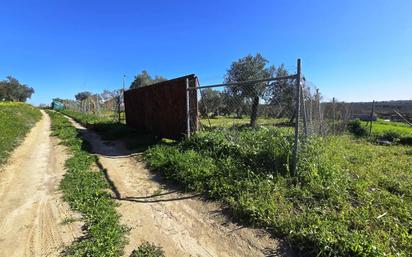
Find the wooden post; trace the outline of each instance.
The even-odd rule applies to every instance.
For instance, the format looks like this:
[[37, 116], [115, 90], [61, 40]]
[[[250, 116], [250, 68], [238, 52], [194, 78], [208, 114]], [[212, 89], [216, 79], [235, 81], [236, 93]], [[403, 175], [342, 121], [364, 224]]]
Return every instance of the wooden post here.
[[373, 100], [372, 104], [372, 108], [370, 116], [370, 127], [369, 136], [371, 136], [372, 132], [373, 121], [373, 117], [375, 104], [375, 100]]
[[296, 86], [296, 105], [295, 109], [296, 115], [295, 129], [294, 134], [294, 145], [293, 150], [291, 175], [292, 177], [296, 176], [297, 172], [298, 151], [298, 145], [299, 137], [298, 139], [299, 133], [299, 127], [300, 107], [300, 92], [301, 72], [301, 61], [299, 58], [297, 61], [297, 65]]

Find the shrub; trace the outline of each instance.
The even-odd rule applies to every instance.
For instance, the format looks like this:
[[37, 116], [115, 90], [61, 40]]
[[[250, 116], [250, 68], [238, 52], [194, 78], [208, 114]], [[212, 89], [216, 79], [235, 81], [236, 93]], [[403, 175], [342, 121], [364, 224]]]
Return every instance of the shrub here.
[[401, 138], [401, 134], [395, 131], [386, 131], [376, 137], [380, 140], [384, 140], [395, 143], [399, 142], [400, 138]]
[[399, 141], [399, 143], [406, 145], [412, 145], [412, 136], [403, 136], [405, 137], [401, 137]]
[[350, 121], [348, 124], [348, 131], [354, 135], [360, 137], [366, 136], [367, 134], [367, 130], [363, 127], [361, 121], [358, 119], [357, 119]]
[[164, 251], [159, 247], [155, 245], [148, 242], [146, 242], [139, 246], [137, 250], [134, 250], [130, 256], [131, 257], [164, 257]]

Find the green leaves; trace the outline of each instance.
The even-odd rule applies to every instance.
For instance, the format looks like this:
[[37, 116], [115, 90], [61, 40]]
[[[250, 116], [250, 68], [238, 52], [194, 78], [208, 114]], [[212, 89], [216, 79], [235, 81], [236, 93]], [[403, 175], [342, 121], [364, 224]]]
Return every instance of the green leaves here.
[[146, 242], [139, 246], [137, 250], [134, 250], [130, 256], [131, 257], [163, 257], [165, 256], [163, 250], [159, 247], [155, 245], [148, 242]]

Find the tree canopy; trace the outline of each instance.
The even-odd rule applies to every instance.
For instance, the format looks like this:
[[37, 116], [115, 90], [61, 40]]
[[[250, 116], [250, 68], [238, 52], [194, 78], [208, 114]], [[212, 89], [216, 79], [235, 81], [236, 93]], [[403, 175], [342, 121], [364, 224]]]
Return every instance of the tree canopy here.
[[85, 92], [80, 92], [75, 95], [75, 99], [78, 101], [82, 101], [86, 99], [92, 95], [92, 93], [88, 91], [83, 91]]
[[31, 97], [34, 92], [34, 89], [25, 84], [21, 84], [17, 79], [11, 76], [7, 76], [5, 80], [0, 81], [0, 101], [12, 101], [25, 102]]
[[158, 76], [156, 75], [153, 79], [150, 75], [146, 70], [143, 70], [140, 74], [136, 75], [134, 81], [132, 82], [130, 87], [131, 89], [149, 85], [157, 83], [166, 80], [166, 78], [162, 76]]
[[[277, 106], [278, 114], [277, 116], [282, 117], [289, 117], [292, 121], [295, 114], [294, 110], [295, 110], [294, 106], [295, 96], [295, 84], [293, 80], [278, 80], [270, 83], [265, 92], [265, 96], [264, 97], [272, 108]], [[282, 77], [290, 75], [285, 68], [283, 64], [277, 68], [275, 68], [274, 73], [275, 77]]]
[[201, 98], [199, 102], [199, 111], [202, 116], [209, 116], [210, 112], [213, 116], [217, 116], [222, 108], [222, 105], [224, 100], [224, 96], [222, 92], [217, 91], [210, 88], [208, 88], [201, 91]]
[[[232, 63], [225, 76], [225, 83], [237, 83], [251, 80], [266, 79], [271, 78], [275, 70], [275, 66], [267, 66], [268, 62], [259, 52], [256, 56], [248, 55]], [[255, 126], [256, 124], [259, 101], [259, 97], [263, 97], [265, 89], [268, 84], [267, 82], [262, 82], [260, 83], [249, 83], [232, 86], [229, 86], [227, 90], [232, 97], [237, 97], [241, 101], [248, 99], [252, 100], [251, 117], [250, 125]]]

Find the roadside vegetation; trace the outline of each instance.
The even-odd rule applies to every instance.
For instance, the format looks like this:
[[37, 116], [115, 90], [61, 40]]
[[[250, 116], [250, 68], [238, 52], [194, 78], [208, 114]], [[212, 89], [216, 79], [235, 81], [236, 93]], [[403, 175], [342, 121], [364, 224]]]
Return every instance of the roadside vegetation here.
[[0, 102], [0, 165], [4, 164], [4, 163], [11, 152], [22, 141], [24, 137], [41, 117], [41, 114], [39, 110], [28, 104], [17, 102]]
[[161, 248], [151, 243], [147, 242], [144, 243], [137, 248], [139, 249], [134, 250], [130, 256], [131, 257], [165, 257], [164, 252]]
[[51, 118], [53, 135], [57, 136], [62, 140], [62, 144], [66, 145], [69, 149], [71, 156], [65, 163], [66, 171], [65, 175], [60, 185], [65, 200], [70, 204], [71, 208], [81, 213], [85, 224], [84, 229], [85, 235], [67, 248], [64, 252], [64, 256], [121, 256], [125, 242], [126, 227], [120, 224], [119, 219], [119, 214], [115, 211], [116, 204], [109, 192], [109, 186], [102, 173], [96, 166], [96, 157], [87, 152], [87, 142], [83, 141], [77, 131], [67, 119], [62, 114], [54, 112], [48, 112]]
[[[408, 256], [412, 249], [412, 190], [409, 186], [412, 182], [412, 148], [397, 143], [390, 146], [379, 145], [367, 137], [355, 137], [348, 135], [320, 138], [311, 138], [301, 150], [298, 167], [298, 176], [293, 178], [289, 176], [293, 138], [290, 128], [280, 127], [284, 121], [268, 120], [267, 127], [251, 128], [247, 126], [248, 119], [234, 129], [227, 126], [227, 118], [217, 117], [210, 121], [215, 122], [208, 131], [198, 132], [189, 139], [178, 141], [162, 141], [144, 152], [145, 159], [151, 169], [160, 173], [167, 179], [182, 186], [185, 190], [203, 193], [208, 197], [222, 202], [231, 212], [234, 218], [251, 225], [266, 228], [274, 234], [284, 237], [297, 251], [306, 256]], [[104, 124], [106, 130], [98, 132], [103, 135], [113, 128], [109, 123], [95, 122], [94, 129]], [[403, 131], [402, 135], [408, 136], [411, 131], [405, 124], [395, 124]], [[83, 124], [90, 118], [84, 118], [83, 114], [69, 113]], [[386, 123], [380, 126], [386, 126], [384, 131], [374, 122], [375, 132], [392, 132]], [[361, 122], [357, 122], [365, 135], [369, 132]]]
[[154, 144], [158, 140], [153, 136], [146, 133], [137, 131], [133, 129], [122, 123], [119, 123], [107, 118], [98, 116], [93, 114], [82, 113], [70, 110], [60, 110], [61, 113], [68, 116], [72, 118], [79, 123], [88, 128], [93, 130], [99, 134], [104, 140], [113, 140], [118, 139], [127, 138], [126, 146], [130, 149], [140, 150], [142, 151], [146, 149], [148, 145]]
[[186, 190], [204, 193], [210, 198], [220, 200], [229, 207], [235, 217], [251, 224], [267, 228], [275, 234], [285, 237], [304, 256], [408, 256], [412, 251], [412, 190], [410, 186], [412, 182], [412, 150], [407, 146], [379, 146], [362, 139], [356, 139], [346, 136], [310, 139], [300, 153], [297, 177], [291, 178], [288, 171], [291, 158], [292, 134], [285, 130], [273, 128], [235, 130], [224, 129], [197, 133], [189, 139], [172, 144], [156, 145], [145, 152], [145, 158], [152, 169], [162, 173], [166, 178], [182, 185]]
[[107, 116], [98, 116], [92, 113], [85, 113], [64, 109], [66, 110], [61, 110], [60, 112], [67, 115], [71, 117], [77, 121], [82, 123], [83, 124], [91, 126], [95, 124], [102, 123], [113, 123], [113, 119]]

